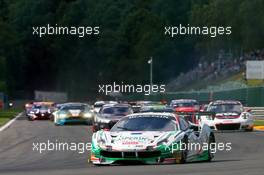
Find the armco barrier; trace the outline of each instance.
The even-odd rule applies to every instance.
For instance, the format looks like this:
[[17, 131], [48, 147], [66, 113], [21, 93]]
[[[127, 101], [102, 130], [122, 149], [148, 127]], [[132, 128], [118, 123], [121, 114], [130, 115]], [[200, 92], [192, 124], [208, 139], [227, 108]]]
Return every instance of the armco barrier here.
[[253, 87], [251, 88], [244, 88], [231, 90], [219, 91], [211, 91], [207, 92], [203, 91], [183, 92], [170, 92], [159, 94], [153, 94], [148, 96], [141, 94], [133, 94], [128, 96], [124, 96], [122, 100], [161, 100], [165, 99], [165, 100], [169, 101], [173, 99], [186, 99], [190, 98], [191, 99], [195, 99], [203, 103], [203, 102], [206, 103], [213, 100], [238, 100], [242, 102], [245, 106], [249, 106], [260, 107], [264, 106], [264, 87]]
[[263, 120], [264, 118], [264, 107], [246, 107], [246, 109], [251, 109], [251, 112], [255, 119], [259, 119]]

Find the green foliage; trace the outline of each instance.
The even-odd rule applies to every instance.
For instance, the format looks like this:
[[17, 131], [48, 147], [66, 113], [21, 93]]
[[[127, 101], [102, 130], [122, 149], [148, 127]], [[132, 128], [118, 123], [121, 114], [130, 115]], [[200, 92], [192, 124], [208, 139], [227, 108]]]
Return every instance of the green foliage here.
[[209, 2], [197, 4], [195, 2], [192, 7], [190, 18], [191, 23], [198, 25], [205, 26], [209, 26], [213, 25], [218, 26], [232, 26], [232, 33], [229, 37], [207, 38], [199, 39], [201, 40], [195, 44], [204, 54], [208, 54], [212, 56], [214, 54], [221, 49], [230, 49], [238, 52], [242, 49], [245, 51], [251, 51], [257, 49], [262, 49], [263, 47], [264, 25], [264, 1], [262, 0], [206, 0]]
[[[119, 0], [57, 0], [53, 1], [41, 0], [0, 0], [0, 57], [5, 59], [6, 70], [1, 69], [0, 78], [7, 82], [8, 90], [11, 94], [19, 90], [31, 92], [36, 89], [66, 91], [73, 97], [82, 98], [97, 96], [98, 84], [112, 83], [114, 81], [128, 83], [147, 83], [149, 79], [149, 66], [146, 61], [153, 55], [154, 77], [154, 83], [164, 83], [180, 73], [188, 70], [198, 61], [198, 57], [202, 55], [215, 55], [221, 49], [239, 49], [250, 50], [263, 47], [264, 11], [264, 4], [262, 0], [183, 0], [133, 0], [129, 1]], [[170, 39], [164, 36], [164, 26], [169, 25], [176, 26], [180, 24], [201, 25], [232, 26], [232, 36], [214, 38], [206, 37], [189, 37], [185, 36], [174, 39]], [[100, 36], [81, 38], [66, 36], [47, 36], [40, 38], [32, 35], [32, 27], [46, 25], [48, 24], [66, 26], [100, 26]], [[4, 61], [0, 60], [0, 68]]]
[[21, 110], [15, 109], [1, 110], [0, 108], [0, 126], [4, 125], [6, 123], [17, 115], [21, 112]]

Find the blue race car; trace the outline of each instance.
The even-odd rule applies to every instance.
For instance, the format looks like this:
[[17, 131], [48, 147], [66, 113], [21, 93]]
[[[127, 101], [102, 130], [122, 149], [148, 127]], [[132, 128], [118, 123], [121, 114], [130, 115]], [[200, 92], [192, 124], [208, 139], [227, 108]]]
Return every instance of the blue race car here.
[[92, 124], [94, 117], [94, 113], [90, 110], [92, 110], [91, 106], [88, 105], [83, 103], [68, 103], [64, 105], [62, 105], [62, 106], [59, 110], [53, 113], [54, 119], [54, 124], [57, 125], [63, 125], [66, 123], [81, 123]]

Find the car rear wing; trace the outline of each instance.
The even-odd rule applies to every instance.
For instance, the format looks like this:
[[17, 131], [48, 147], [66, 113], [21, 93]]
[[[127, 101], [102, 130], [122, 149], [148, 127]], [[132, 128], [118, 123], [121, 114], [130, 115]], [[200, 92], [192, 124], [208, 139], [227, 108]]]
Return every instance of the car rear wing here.
[[193, 112], [175, 112], [180, 115], [180, 114], [184, 114], [183, 115], [185, 114], [188, 115], [192, 114], [199, 115], [215, 115], [215, 112], [201, 111], [197, 111]]
[[209, 112], [205, 111], [207, 112], [177, 112], [175, 113], [182, 117], [186, 119], [189, 122], [196, 124], [198, 124], [198, 122], [201, 118], [201, 116], [205, 116], [207, 119], [214, 120], [216, 114], [213, 112]]

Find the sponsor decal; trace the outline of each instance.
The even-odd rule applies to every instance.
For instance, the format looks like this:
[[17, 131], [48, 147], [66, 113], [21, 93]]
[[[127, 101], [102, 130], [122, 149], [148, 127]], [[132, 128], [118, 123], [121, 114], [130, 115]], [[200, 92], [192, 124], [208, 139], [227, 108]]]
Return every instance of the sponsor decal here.
[[138, 136], [121, 136], [117, 138], [116, 137], [115, 142], [120, 142], [125, 145], [133, 145], [143, 143], [147, 143], [151, 141], [152, 140], [146, 137]]
[[136, 145], [140, 143], [136, 141], [135, 141], [125, 141], [121, 143], [124, 145]]

